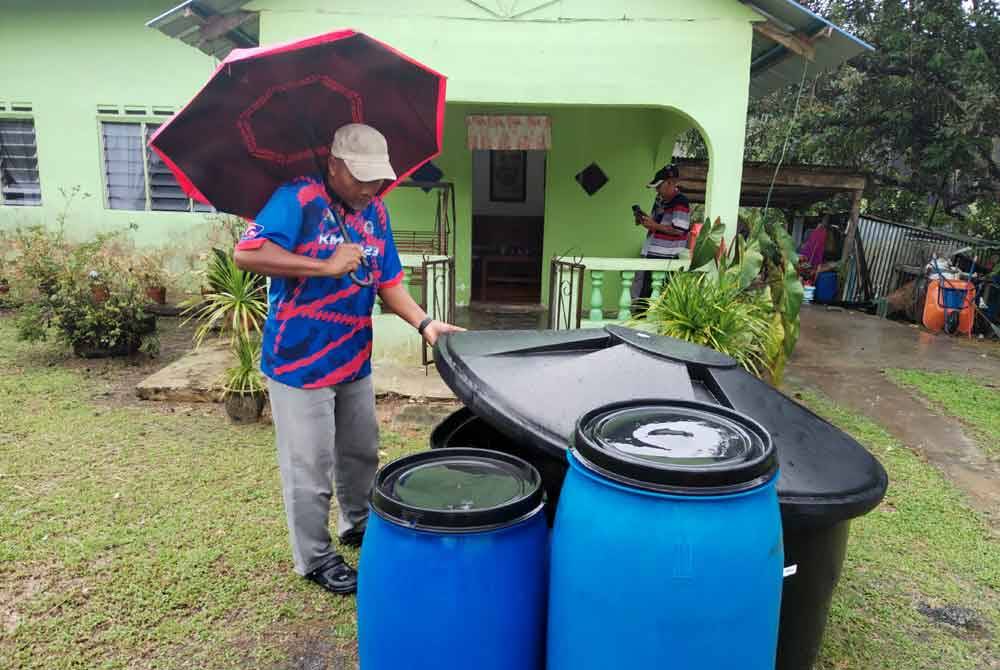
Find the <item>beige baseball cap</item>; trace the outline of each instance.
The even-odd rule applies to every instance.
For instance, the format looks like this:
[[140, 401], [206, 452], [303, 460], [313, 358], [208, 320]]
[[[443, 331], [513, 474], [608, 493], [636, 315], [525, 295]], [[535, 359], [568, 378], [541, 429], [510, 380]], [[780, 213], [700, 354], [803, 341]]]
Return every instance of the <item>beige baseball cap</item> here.
[[390, 163], [387, 142], [385, 138], [380, 132], [368, 125], [354, 123], [342, 126], [336, 132], [330, 150], [331, 155], [344, 161], [352, 175], [361, 182], [370, 182], [380, 180], [395, 180], [397, 176]]

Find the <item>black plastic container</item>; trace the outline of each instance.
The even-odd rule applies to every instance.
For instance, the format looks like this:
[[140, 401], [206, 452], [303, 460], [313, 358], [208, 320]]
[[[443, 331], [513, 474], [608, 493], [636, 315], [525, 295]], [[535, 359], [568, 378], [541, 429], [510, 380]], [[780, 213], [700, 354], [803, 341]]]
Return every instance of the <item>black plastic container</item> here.
[[542, 475], [551, 520], [567, 466], [565, 451], [571, 442], [576, 422], [586, 412], [615, 402], [654, 398], [709, 402], [734, 409], [758, 421], [771, 435], [777, 451], [780, 470], [778, 486], [787, 566], [796, 566], [796, 573], [784, 580], [777, 664], [778, 670], [807, 670], [813, 665], [821, 643], [831, 599], [842, 568], [851, 519], [867, 513], [881, 501], [889, 481], [883, 468], [862, 446], [831, 424], [738, 367], [732, 359], [705, 348], [610, 325], [607, 329], [551, 332], [519, 331], [465, 333], [441, 338], [435, 355], [439, 372], [467, 407], [447, 418], [432, 434], [431, 447], [477, 447], [515, 454], [535, 466]]
[[532, 464], [540, 472], [546, 497], [545, 509], [550, 528], [553, 522], [559, 495], [568, 465], [564, 457], [552, 457], [528, 445], [514, 442], [464, 407], [449, 416], [432, 431], [430, 445], [432, 449], [444, 448], [469, 447], [504, 452], [518, 457]]

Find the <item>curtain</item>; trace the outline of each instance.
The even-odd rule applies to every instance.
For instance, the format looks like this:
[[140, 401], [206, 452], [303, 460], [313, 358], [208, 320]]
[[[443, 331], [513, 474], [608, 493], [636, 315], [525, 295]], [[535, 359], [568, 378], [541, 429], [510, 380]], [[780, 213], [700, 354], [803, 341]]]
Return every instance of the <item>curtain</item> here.
[[471, 115], [466, 117], [468, 148], [472, 150], [549, 150], [551, 146], [551, 118], [546, 116], [502, 115]]

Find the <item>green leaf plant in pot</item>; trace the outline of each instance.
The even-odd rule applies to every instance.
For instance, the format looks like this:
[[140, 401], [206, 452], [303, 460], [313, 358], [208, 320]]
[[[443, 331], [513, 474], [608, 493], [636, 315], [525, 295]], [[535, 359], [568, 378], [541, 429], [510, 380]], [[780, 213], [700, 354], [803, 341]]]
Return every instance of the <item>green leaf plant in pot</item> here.
[[267, 314], [266, 282], [262, 275], [240, 269], [235, 263], [231, 253], [216, 248], [212, 250], [208, 266], [204, 272], [204, 277], [209, 287], [208, 293], [187, 303], [185, 313], [191, 319], [196, 319], [200, 322], [195, 332], [194, 340], [199, 347], [209, 335], [216, 332], [233, 342], [239, 337], [249, 338], [252, 334], [259, 334]]
[[240, 333], [233, 339], [231, 347], [235, 361], [233, 366], [226, 370], [224, 381], [224, 401], [227, 414], [232, 422], [238, 424], [253, 423], [259, 420], [266, 402], [266, 388], [264, 378], [260, 370], [261, 340], [258, 334], [245, 335]]
[[161, 305], [166, 304], [166, 288], [168, 281], [168, 273], [165, 267], [165, 258], [162, 251], [152, 251], [137, 256], [134, 261], [133, 269], [144, 289], [146, 295], [153, 303]]

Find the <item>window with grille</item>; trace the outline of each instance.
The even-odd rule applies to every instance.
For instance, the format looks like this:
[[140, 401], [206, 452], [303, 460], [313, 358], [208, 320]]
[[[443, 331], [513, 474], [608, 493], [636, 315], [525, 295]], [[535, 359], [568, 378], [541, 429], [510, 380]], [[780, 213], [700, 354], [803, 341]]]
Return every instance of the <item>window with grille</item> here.
[[38, 166], [35, 128], [33, 119], [0, 119], [0, 205], [23, 206], [41, 206], [41, 192]]
[[212, 212], [212, 208], [187, 197], [171, 172], [156, 153], [148, 147], [148, 142], [160, 124], [149, 123], [101, 122], [105, 172], [106, 203], [110, 209], [142, 211]]

